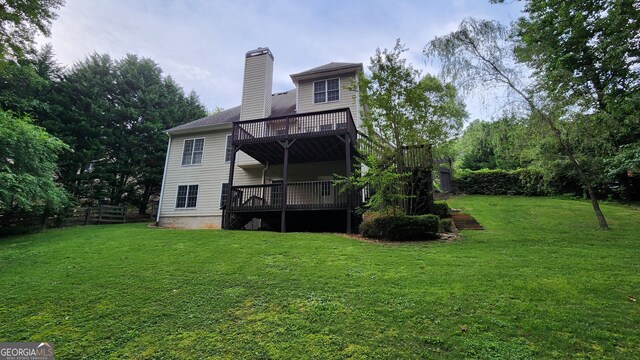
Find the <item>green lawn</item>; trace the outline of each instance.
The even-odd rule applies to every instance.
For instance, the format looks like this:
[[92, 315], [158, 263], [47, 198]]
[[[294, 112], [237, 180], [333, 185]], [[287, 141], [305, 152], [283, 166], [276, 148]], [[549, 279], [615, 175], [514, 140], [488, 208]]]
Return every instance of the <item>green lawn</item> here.
[[140, 224], [70, 228], [0, 240], [0, 341], [54, 341], [57, 359], [144, 358], [490, 358], [634, 358], [640, 353], [640, 302], [629, 301], [628, 294], [640, 299], [640, 211], [618, 206], [602, 206], [613, 230], [601, 232], [587, 202], [542, 198], [462, 196], [448, 202], [476, 217], [487, 230], [465, 232], [462, 241], [396, 245], [373, 244], [328, 234], [169, 230], [148, 228]]

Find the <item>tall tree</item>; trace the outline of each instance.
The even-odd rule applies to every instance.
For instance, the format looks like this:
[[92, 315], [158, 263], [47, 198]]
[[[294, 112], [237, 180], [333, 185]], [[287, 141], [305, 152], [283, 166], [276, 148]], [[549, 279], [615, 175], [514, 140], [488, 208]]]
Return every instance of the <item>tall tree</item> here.
[[[400, 174], [405, 174], [406, 146], [421, 146], [427, 156], [431, 157], [430, 148], [446, 141], [459, 131], [462, 126], [463, 120], [467, 115], [464, 104], [457, 95], [454, 85], [441, 83], [436, 77], [428, 74], [424, 76], [402, 57], [407, 50], [398, 38], [393, 50], [377, 50], [371, 60], [370, 75], [360, 74], [358, 78], [358, 86], [361, 101], [366, 109], [363, 115], [363, 123], [371, 134], [377, 134], [386, 142], [390, 144], [388, 158], [393, 159], [394, 171]], [[409, 181], [408, 187], [423, 195], [416, 202], [425, 204], [419, 208], [427, 210], [432, 202], [431, 168], [425, 168], [407, 177]], [[385, 198], [400, 199], [400, 196], [386, 196]], [[380, 168], [371, 173], [385, 173]], [[432, 166], [429, 160], [426, 166]], [[384, 187], [388, 190], [395, 187]], [[378, 161], [377, 165], [385, 164]]]
[[[518, 44], [516, 51], [518, 58], [532, 68], [538, 81], [537, 85], [553, 98], [560, 99], [580, 113], [574, 120], [580, 128], [581, 143], [590, 146], [591, 154], [586, 158], [604, 174], [604, 163], [616, 162], [622, 157], [633, 154], [626, 149], [640, 146], [640, 2], [632, 0], [591, 0], [577, 1], [543, 0], [526, 0], [524, 11], [525, 15], [518, 20], [516, 30]], [[623, 187], [634, 186], [625, 169], [609, 167], [610, 176], [607, 182], [616, 182]], [[640, 186], [640, 182], [634, 181], [636, 186]]]
[[60, 180], [79, 198], [86, 202], [108, 202], [112, 204], [135, 204], [141, 213], [146, 212], [150, 197], [159, 194], [165, 155], [167, 137], [163, 130], [207, 115], [195, 92], [187, 95], [170, 77], [163, 76], [161, 68], [152, 60], [131, 55], [115, 61], [105, 54], [93, 54], [77, 64], [65, 75], [58, 92], [64, 95], [60, 102], [60, 118], [47, 126], [51, 131], [69, 143], [75, 151], [64, 156]]
[[101, 179], [102, 164], [109, 161], [106, 155], [106, 143], [110, 136], [111, 121], [115, 107], [115, 77], [113, 69], [113, 62], [108, 55], [93, 54], [74, 65], [64, 76], [62, 81], [56, 85], [52, 105], [56, 107], [54, 115], [40, 122], [47, 130], [70, 145], [73, 151], [61, 154], [59, 180], [80, 203], [92, 203], [108, 201], [108, 186]]
[[51, 23], [56, 17], [55, 11], [64, 4], [64, 0], [7, 0], [0, 2], [0, 60], [13, 59], [21, 58], [27, 50], [33, 46], [34, 37], [38, 33], [49, 36]]
[[361, 74], [358, 78], [361, 100], [367, 108], [363, 118], [364, 125], [371, 131], [376, 131], [387, 141], [397, 146], [410, 145], [436, 145], [450, 138], [460, 130], [464, 119], [467, 115], [464, 104], [457, 94], [456, 88], [450, 84], [444, 84], [430, 74], [424, 76], [403, 58], [403, 53], [409, 50], [398, 39], [393, 49], [377, 50], [375, 55], [371, 58], [370, 75]]
[[572, 105], [580, 106], [584, 111], [601, 111], [614, 116], [626, 116], [625, 112], [631, 110], [622, 106], [624, 101], [629, 101], [629, 96], [636, 95], [640, 86], [640, 3], [632, 0], [592, 0], [574, 1], [550, 0], [531, 0], [526, 2], [524, 12], [528, 15], [518, 20], [516, 30], [518, 43], [516, 49], [518, 58], [532, 68], [539, 83], [550, 95], [569, 99]]
[[0, 108], [13, 111], [17, 114], [28, 114], [34, 118], [46, 117], [48, 115], [50, 100], [47, 95], [51, 93], [53, 83], [60, 79], [63, 69], [53, 60], [53, 52], [50, 45], [45, 45], [39, 51], [30, 50], [24, 54], [22, 58], [15, 61], [0, 61]]
[[31, 212], [37, 212], [45, 210], [57, 211], [68, 204], [68, 196], [64, 189], [53, 181], [56, 166], [57, 155], [67, 147], [62, 141], [50, 135], [43, 129], [34, 125], [29, 117], [18, 117], [9, 112], [0, 110], [0, 213]]
[[494, 21], [478, 20], [470, 18], [463, 21], [457, 31], [443, 37], [438, 37], [428, 43], [424, 51], [426, 57], [441, 59], [443, 75], [462, 85], [467, 90], [482, 86], [501, 86], [514, 93], [523, 100], [530, 112], [531, 117], [547, 127], [558, 143], [564, 155], [569, 159], [591, 200], [593, 208], [601, 228], [607, 229], [608, 225], [599, 205], [592, 183], [592, 178], [578, 158], [575, 148], [563, 127], [562, 117], [567, 113], [567, 104], [550, 94], [541, 90], [540, 86], [525, 87], [521, 81], [524, 72], [519, 66], [515, 57], [512, 33], [502, 25]]
[[462, 135], [456, 142], [456, 162], [458, 166], [465, 169], [476, 170], [485, 168], [511, 170], [527, 167], [535, 162], [535, 157], [539, 152], [538, 133], [529, 129], [526, 119], [522, 119], [510, 113], [492, 121], [475, 120], [466, 127]]

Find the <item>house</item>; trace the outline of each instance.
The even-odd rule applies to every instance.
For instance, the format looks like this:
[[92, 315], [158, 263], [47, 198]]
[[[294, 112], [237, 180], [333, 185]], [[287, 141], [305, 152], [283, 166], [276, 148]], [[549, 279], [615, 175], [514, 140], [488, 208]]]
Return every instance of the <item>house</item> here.
[[291, 75], [295, 89], [272, 95], [272, 83], [274, 58], [269, 48], [259, 48], [246, 53], [241, 105], [221, 112], [168, 130], [169, 138], [157, 221], [160, 226], [187, 228], [220, 228], [235, 229], [257, 227], [280, 231], [351, 231], [355, 224], [354, 210], [362, 199], [361, 194], [345, 191], [333, 183], [334, 175], [350, 175], [356, 163], [357, 142], [361, 125], [358, 93], [352, 89], [357, 73], [364, 69], [361, 63], [331, 63]]

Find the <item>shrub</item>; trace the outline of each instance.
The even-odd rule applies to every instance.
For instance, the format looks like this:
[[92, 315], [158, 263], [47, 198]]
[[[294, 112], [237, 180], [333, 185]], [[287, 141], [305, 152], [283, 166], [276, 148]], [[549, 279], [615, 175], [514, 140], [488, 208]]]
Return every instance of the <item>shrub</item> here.
[[447, 203], [443, 201], [437, 201], [432, 204], [432, 207], [430, 213], [435, 215], [439, 217], [440, 218], [445, 218], [450, 216], [450, 209]]
[[452, 219], [450, 218], [440, 219], [440, 226], [439, 231], [442, 232], [452, 232], [454, 227], [454, 224]]
[[492, 170], [485, 169], [476, 171], [463, 170], [457, 173], [454, 179], [454, 184], [456, 191], [471, 194], [496, 195], [547, 195], [549, 192], [545, 184], [542, 172], [532, 169], [504, 170]]
[[370, 220], [364, 221], [360, 226], [360, 231], [363, 236], [394, 241], [421, 240], [437, 238], [437, 234], [439, 227], [439, 219], [436, 215], [428, 214], [430, 215], [409, 216], [405, 215], [387, 216], [380, 216]]

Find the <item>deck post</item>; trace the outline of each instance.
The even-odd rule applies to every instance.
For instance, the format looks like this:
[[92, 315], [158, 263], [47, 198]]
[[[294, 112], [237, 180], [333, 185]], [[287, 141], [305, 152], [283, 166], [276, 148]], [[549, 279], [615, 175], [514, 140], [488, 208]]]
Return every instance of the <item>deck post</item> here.
[[282, 195], [281, 226], [281, 232], [286, 232], [286, 216], [287, 198], [288, 176], [288, 165], [289, 149], [289, 145], [290, 145], [288, 140], [286, 140], [283, 146], [284, 148], [284, 157], [283, 172], [282, 191]]
[[230, 225], [230, 220], [231, 214], [230, 209], [233, 195], [232, 194], [232, 190], [234, 174], [236, 155], [238, 148], [234, 143], [236, 127], [233, 123], [232, 130], [232, 140], [231, 138], [232, 145], [232, 150], [230, 162], [227, 197], [226, 206], [224, 213], [227, 216], [223, 216], [223, 229], [229, 229]]
[[[347, 178], [351, 176], [352, 171], [351, 154], [351, 147], [350, 143], [351, 141], [349, 131], [345, 135], [345, 152], [346, 156], [345, 161], [346, 167], [346, 171], [345, 175]], [[346, 224], [347, 228], [346, 230], [347, 234], [351, 234], [352, 226], [351, 222], [352, 214], [352, 194], [350, 190], [347, 190], [347, 199]]]

